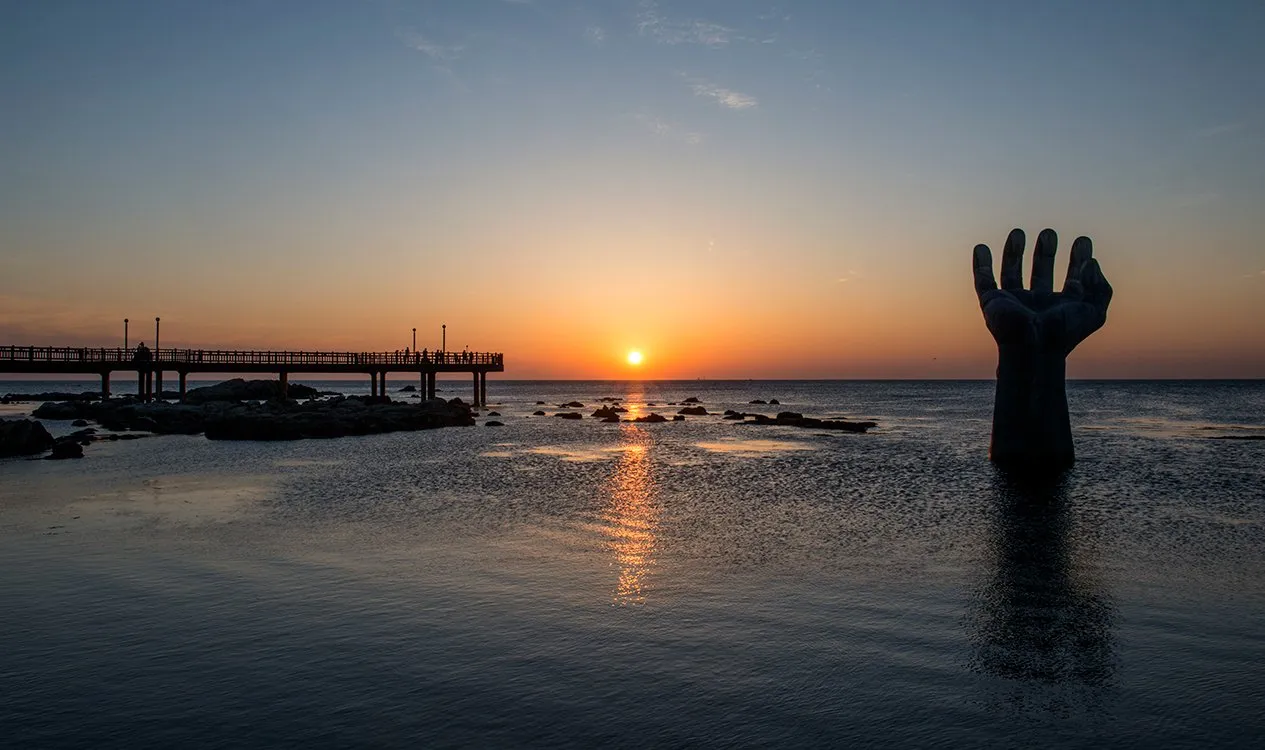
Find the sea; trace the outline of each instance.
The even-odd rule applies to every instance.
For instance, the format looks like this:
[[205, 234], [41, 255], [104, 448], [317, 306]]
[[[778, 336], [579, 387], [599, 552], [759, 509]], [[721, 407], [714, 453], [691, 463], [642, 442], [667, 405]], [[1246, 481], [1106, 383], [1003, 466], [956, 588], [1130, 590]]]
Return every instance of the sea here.
[[[1265, 381], [1072, 381], [1068, 386], [1078, 461], [1063, 477], [1037, 484], [1002, 475], [987, 460], [993, 384], [987, 381], [824, 381], [492, 382], [475, 427], [279, 443], [215, 442], [193, 435], [93, 443], [79, 461], [0, 459], [0, 745], [16, 748], [257, 747], [1138, 747], [1260, 747], [1265, 735], [1265, 440], [1265, 406]], [[867, 435], [733, 423], [718, 416], [724, 409], [874, 420]], [[587, 416], [606, 397], [639, 414], [673, 415], [692, 396], [711, 413], [662, 424], [603, 423]], [[91, 389], [96, 383], [7, 381], [0, 392]], [[331, 391], [367, 393], [368, 381], [300, 381]], [[470, 398], [468, 381], [440, 381], [441, 396]], [[583, 421], [552, 417], [569, 401], [583, 402]], [[19, 417], [35, 405], [9, 404], [0, 416]], [[56, 435], [75, 428], [50, 421]]]

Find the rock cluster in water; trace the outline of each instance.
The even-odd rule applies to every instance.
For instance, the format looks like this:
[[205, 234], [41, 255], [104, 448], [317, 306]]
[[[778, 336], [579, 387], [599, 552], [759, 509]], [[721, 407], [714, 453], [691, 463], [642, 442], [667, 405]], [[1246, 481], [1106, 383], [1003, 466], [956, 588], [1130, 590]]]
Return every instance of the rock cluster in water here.
[[795, 427], [834, 430], [858, 433], [863, 433], [876, 426], [876, 422], [871, 421], [827, 420], [809, 417], [805, 417], [801, 414], [796, 412], [780, 412], [774, 417], [762, 414], [738, 412], [731, 410], [725, 410], [723, 419], [738, 421], [742, 424], [791, 426]]
[[55, 460], [83, 457], [83, 446], [90, 444], [94, 430], [90, 428], [54, 439], [41, 422], [25, 419], [16, 420], [0, 420], [0, 457], [31, 456], [48, 451], [52, 452], [44, 458]]
[[86, 419], [95, 421], [106, 429], [117, 431], [137, 430], [163, 434], [205, 434], [208, 439], [235, 440], [293, 440], [309, 438], [326, 438], [473, 425], [474, 421], [470, 407], [460, 400], [433, 399], [414, 404], [393, 402], [386, 398], [353, 396], [303, 403], [279, 399], [256, 403], [246, 403], [212, 400], [199, 404], [142, 403], [126, 400], [85, 402], [45, 403], [35, 410], [34, 417], [49, 419]]
[[[188, 390], [184, 401], [189, 404], [199, 404], [215, 401], [244, 401], [255, 400], [262, 401], [281, 398], [283, 389], [279, 380], [247, 380], [236, 378], [213, 385]], [[309, 399], [318, 397], [322, 393], [314, 388], [293, 382], [286, 390], [289, 399]]]

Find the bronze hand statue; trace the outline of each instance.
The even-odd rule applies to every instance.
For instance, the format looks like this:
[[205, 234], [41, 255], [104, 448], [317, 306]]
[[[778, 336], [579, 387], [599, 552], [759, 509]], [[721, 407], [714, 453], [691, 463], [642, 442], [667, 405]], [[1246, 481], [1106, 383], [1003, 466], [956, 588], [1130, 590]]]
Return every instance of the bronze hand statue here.
[[1030, 288], [1023, 289], [1021, 268], [1026, 237], [1021, 229], [1014, 229], [1007, 239], [1002, 258], [1000, 290], [994, 277], [991, 252], [986, 245], [976, 245], [973, 256], [975, 286], [987, 326], [997, 343], [999, 355], [990, 458], [998, 464], [1026, 470], [1057, 470], [1070, 466], [1075, 460], [1065, 388], [1066, 358], [1076, 346], [1104, 324], [1113, 291], [1092, 254], [1092, 240], [1080, 236], [1072, 246], [1068, 273], [1061, 292], [1053, 292], [1054, 260], [1058, 236], [1051, 228], [1041, 232], [1035, 246]]

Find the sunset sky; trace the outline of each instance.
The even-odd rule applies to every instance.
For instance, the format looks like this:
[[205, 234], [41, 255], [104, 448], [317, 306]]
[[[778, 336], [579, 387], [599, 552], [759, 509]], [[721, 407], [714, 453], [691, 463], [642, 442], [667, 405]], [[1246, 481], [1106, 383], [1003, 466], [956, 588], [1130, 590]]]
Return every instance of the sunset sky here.
[[[508, 378], [717, 378], [992, 377], [996, 352], [979, 314], [969, 267], [973, 244], [987, 242], [997, 257], [1011, 227], [1060, 232], [1059, 278], [1074, 236], [1087, 233], [1116, 292], [1107, 325], [1072, 355], [1074, 377], [1265, 377], [1265, 5], [1258, 0], [1107, 2], [748, 2], [744, 0], [497, 0], [321, 2], [0, 2], [0, 344], [121, 345], [123, 317], [131, 317], [133, 341], [150, 338], [154, 315], [163, 316], [163, 346], [383, 350], [436, 344], [446, 322], [449, 348], [504, 351]], [[627, 364], [630, 349], [645, 353], [640, 367]]]

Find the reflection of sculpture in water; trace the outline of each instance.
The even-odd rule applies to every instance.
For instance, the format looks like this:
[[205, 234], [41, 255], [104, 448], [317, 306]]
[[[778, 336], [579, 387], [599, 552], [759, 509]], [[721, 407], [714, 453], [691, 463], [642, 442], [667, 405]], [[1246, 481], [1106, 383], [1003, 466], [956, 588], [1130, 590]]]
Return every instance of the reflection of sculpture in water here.
[[620, 431], [625, 444], [608, 485], [611, 501], [604, 515], [611, 548], [620, 567], [619, 578], [614, 599], [619, 604], [644, 604], [651, 569], [654, 564], [656, 541], [655, 533], [661, 511], [654, 498], [654, 487], [651, 471], [649, 450], [653, 442], [649, 432], [626, 424]]
[[1039, 234], [1034, 252], [1030, 289], [1022, 288], [1022, 265], [1025, 237], [1021, 229], [1014, 229], [1007, 239], [1002, 257], [1000, 290], [994, 276], [991, 251], [983, 244], [974, 248], [973, 263], [975, 285], [986, 323], [998, 346], [999, 357], [990, 456], [997, 463], [1030, 470], [1060, 470], [1074, 463], [1074, 453], [1065, 388], [1066, 358], [1079, 343], [1104, 325], [1113, 290], [1092, 255], [1092, 243], [1088, 237], [1079, 237], [1072, 246], [1067, 276], [1061, 292], [1053, 292], [1054, 264], [1057, 235], [1049, 228]]
[[1071, 545], [1071, 523], [1062, 484], [1022, 484], [999, 476], [991, 544], [994, 556], [992, 576], [979, 595], [972, 636], [975, 669], [1006, 679], [1095, 687], [1110, 684], [1115, 668], [1113, 634], [1115, 611], [1108, 598], [1094, 591], [1090, 581], [1077, 570]]

